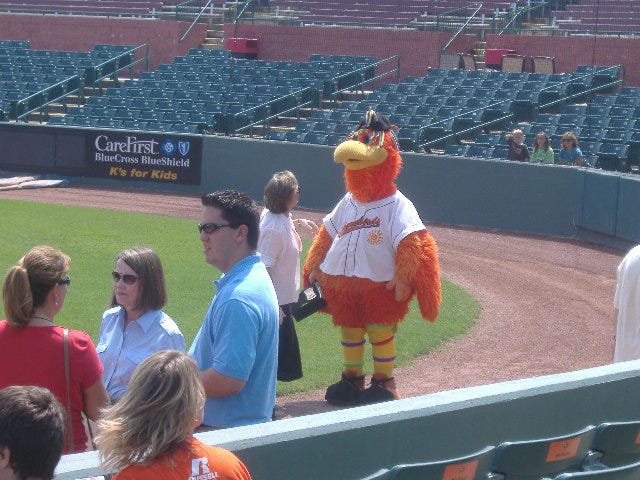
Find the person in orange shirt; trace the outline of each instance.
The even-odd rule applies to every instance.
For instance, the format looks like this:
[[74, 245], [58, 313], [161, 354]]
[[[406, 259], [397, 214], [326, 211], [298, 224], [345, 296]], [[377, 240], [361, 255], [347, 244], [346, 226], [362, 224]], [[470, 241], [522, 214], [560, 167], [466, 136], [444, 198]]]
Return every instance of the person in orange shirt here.
[[202, 423], [205, 394], [196, 364], [187, 354], [174, 350], [164, 350], [152, 354], [135, 369], [126, 392], [117, 404], [106, 410], [98, 423], [99, 433], [95, 439], [103, 467], [107, 471], [117, 472], [111, 479], [116, 480], [149, 480], [161, 478], [165, 480], [187, 480], [191, 478], [214, 478], [218, 480], [251, 480], [251, 476], [245, 465], [231, 452], [225, 449], [204, 444], [193, 437], [193, 430]]

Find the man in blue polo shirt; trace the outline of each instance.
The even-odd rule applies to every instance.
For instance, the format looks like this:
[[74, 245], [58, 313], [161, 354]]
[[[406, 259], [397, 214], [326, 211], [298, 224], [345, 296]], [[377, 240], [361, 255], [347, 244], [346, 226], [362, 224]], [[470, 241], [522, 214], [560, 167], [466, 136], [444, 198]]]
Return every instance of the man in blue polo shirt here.
[[225, 190], [202, 196], [201, 222], [198, 226], [206, 262], [220, 270], [224, 274], [216, 282], [217, 292], [190, 349], [190, 354], [197, 362], [207, 398], [203, 426], [213, 428], [226, 428], [270, 421], [275, 400], [278, 339], [279, 309], [274, 288], [265, 266], [256, 252], [259, 233], [259, 208], [247, 195], [233, 190]]

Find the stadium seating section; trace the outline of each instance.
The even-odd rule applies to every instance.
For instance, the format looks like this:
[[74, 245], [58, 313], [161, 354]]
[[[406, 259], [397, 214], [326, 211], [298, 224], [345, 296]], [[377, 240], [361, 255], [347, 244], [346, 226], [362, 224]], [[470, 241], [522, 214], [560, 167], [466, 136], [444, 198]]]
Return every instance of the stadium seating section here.
[[16, 41], [0, 41], [0, 115], [15, 119], [53, 100], [59, 99], [71, 93], [76, 92], [84, 85], [92, 85], [98, 78], [113, 74], [133, 61], [132, 46], [96, 45], [91, 52], [83, 52], [39, 50], [30, 50], [28, 42]]
[[241, 133], [243, 127], [269, 118], [287, 114], [294, 115], [300, 107], [319, 108], [320, 97], [329, 98], [342, 89], [354, 87], [365, 79], [374, 77], [376, 59], [369, 57], [311, 55], [310, 62], [287, 62], [254, 60], [231, 58], [228, 51], [195, 49], [186, 56], [176, 57], [173, 63], [160, 65], [156, 71], [143, 74], [139, 80], [124, 82], [121, 87], [107, 89], [104, 96], [90, 98], [84, 106], [71, 109], [66, 116], [52, 120], [54, 124], [194, 133]]
[[[363, 86], [376, 77], [379, 60], [373, 57], [313, 54], [307, 62], [274, 61], [234, 58], [225, 50], [191, 49], [188, 54], [141, 76], [105, 90], [103, 96], [90, 96], [84, 105], [69, 108], [66, 115], [51, 116], [48, 124], [73, 126], [186, 133], [262, 135], [265, 139], [336, 146], [354, 130], [365, 111], [372, 108], [385, 115], [397, 126], [396, 134], [400, 148], [405, 151], [444, 153], [454, 156], [507, 159], [504, 133], [520, 127], [529, 137], [527, 144], [541, 131], [548, 133], [557, 158], [562, 134], [571, 130], [577, 136], [587, 164], [609, 170], [630, 171], [640, 163], [640, 88], [620, 87], [620, 67], [578, 66], [573, 73], [533, 73], [490, 70], [433, 69], [424, 77], [407, 77], [402, 82], [382, 84], [373, 91], [365, 91]], [[15, 120], [49, 102], [120, 69], [132, 60], [131, 46], [96, 45], [92, 52], [31, 51], [28, 42], [0, 41], [0, 116]], [[293, 128], [282, 125], [282, 118], [299, 119]], [[340, 92], [349, 92], [354, 100], [345, 100]]]
[[551, 12], [556, 24], [564, 29], [593, 31], [598, 32], [640, 32], [640, 2], [636, 0], [582, 0], [578, 2], [570, 2], [562, 9]]
[[487, 446], [478, 451], [462, 457], [425, 462], [400, 464], [378, 471], [361, 480], [455, 480], [569, 480], [573, 479], [630, 480], [640, 478], [640, 448], [637, 440], [640, 433], [640, 421], [604, 423], [598, 426], [587, 426], [579, 431], [548, 438], [506, 441], [494, 446]]

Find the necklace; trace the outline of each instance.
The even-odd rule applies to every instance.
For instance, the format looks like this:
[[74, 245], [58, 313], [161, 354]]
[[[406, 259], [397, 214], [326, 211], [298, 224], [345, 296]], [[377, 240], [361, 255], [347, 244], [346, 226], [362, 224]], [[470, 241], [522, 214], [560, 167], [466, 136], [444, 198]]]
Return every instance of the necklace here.
[[53, 320], [49, 319], [45, 317], [40, 316], [32, 315], [32, 318], [37, 319], [43, 320], [48, 322], [52, 324], [54, 323]]

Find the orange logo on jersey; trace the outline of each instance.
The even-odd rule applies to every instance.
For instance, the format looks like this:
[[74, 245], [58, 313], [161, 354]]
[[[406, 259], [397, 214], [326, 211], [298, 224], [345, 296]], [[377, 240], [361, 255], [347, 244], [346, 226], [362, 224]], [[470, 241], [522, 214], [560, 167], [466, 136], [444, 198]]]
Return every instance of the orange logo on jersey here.
[[381, 231], [380, 230], [377, 230], [370, 232], [367, 237], [367, 242], [371, 245], [379, 245], [383, 243], [383, 236]]
[[358, 219], [352, 222], [347, 223], [342, 227], [338, 233], [338, 236], [341, 237], [347, 234], [356, 230], [370, 228], [375, 228], [380, 226], [380, 221], [379, 217], [372, 219], [368, 219], [363, 216]]

